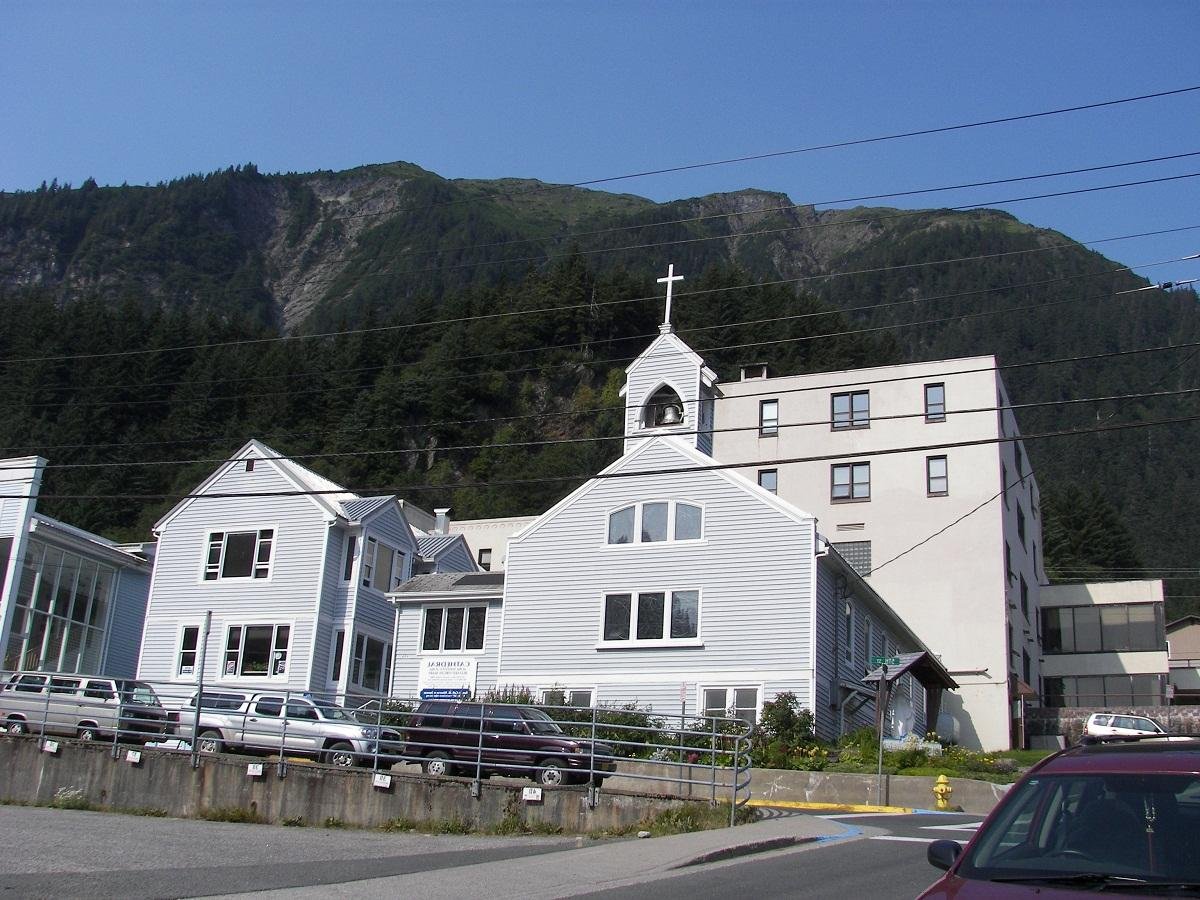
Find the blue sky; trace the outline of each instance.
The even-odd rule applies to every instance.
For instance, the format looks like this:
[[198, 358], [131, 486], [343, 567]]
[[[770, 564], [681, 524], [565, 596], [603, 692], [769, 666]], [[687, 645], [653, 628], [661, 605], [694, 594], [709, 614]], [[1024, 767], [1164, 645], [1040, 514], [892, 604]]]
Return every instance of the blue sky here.
[[[1200, 85], [1200, 3], [1187, 2], [674, 2], [357, 2], [7, 2], [0, 17], [0, 190], [34, 189], [43, 181], [145, 184], [252, 161], [264, 172], [317, 170], [406, 159], [447, 177], [527, 177], [563, 183], [1029, 113]], [[751, 187], [782, 191], [798, 202], [814, 202], [1036, 174], [1200, 151], [1200, 92], [1030, 121], [610, 182], [600, 187], [664, 200]], [[873, 203], [910, 207], [986, 203], [1086, 242], [1200, 225], [1200, 178], [1017, 203], [999, 203], [1009, 198], [1200, 172], [1199, 157], [1021, 184], [969, 189]], [[1153, 264], [1200, 251], [1200, 230], [1096, 244], [1094, 248], [1158, 281], [1200, 277], [1200, 261]]]

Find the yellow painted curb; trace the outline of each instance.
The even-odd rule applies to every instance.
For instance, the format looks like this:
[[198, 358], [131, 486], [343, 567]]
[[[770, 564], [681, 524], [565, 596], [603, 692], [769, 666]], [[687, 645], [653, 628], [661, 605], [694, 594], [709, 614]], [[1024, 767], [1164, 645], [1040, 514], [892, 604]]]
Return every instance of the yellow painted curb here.
[[754, 806], [777, 807], [783, 808], [862, 813], [877, 813], [910, 814], [914, 812], [914, 808], [893, 806], [854, 804], [844, 804], [828, 802], [791, 801], [783, 800], [768, 800], [755, 798], [748, 801], [747, 805]]

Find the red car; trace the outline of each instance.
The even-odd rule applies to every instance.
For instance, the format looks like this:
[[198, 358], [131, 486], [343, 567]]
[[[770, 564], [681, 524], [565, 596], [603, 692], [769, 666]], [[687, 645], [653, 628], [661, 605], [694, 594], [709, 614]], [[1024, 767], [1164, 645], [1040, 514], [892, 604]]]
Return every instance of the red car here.
[[1037, 896], [1051, 900], [1090, 892], [1132, 897], [1200, 897], [1200, 739], [1154, 738], [1114, 742], [1092, 741], [1051, 756], [1027, 772], [986, 819], [965, 849], [955, 841], [937, 840], [928, 847], [928, 860], [947, 873], [919, 897], [965, 900]]

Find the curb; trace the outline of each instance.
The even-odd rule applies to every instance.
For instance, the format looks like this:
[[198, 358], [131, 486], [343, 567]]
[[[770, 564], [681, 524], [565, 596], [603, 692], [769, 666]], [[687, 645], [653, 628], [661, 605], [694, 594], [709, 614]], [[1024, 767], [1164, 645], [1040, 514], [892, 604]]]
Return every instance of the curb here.
[[807, 837], [782, 837], [749, 842], [709, 852], [693, 858], [674, 867], [678, 869], [720, 861], [815, 842], [820, 839], [814, 835]]
[[912, 814], [915, 808], [882, 805], [848, 804], [828, 802], [804, 801], [768, 800], [755, 798], [748, 801], [746, 805], [755, 806], [772, 807], [821, 811], [892, 814]]

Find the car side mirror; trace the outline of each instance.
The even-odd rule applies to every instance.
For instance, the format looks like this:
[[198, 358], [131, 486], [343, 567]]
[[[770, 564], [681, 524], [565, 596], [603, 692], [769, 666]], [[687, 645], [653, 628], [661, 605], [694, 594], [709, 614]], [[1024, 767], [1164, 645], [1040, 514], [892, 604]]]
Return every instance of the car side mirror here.
[[962, 852], [962, 845], [952, 840], [941, 839], [934, 841], [928, 845], [927, 854], [927, 860], [933, 866], [941, 870], [947, 870], [953, 866]]

